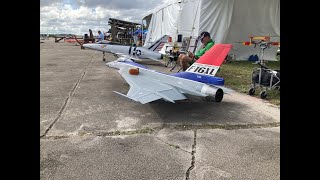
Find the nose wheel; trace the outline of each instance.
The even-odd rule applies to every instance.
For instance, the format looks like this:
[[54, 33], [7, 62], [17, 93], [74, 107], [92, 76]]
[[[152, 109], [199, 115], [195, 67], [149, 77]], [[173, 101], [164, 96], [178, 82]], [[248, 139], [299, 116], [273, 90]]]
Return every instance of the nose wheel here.
[[105, 61], [106, 61], [105, 56], [105, 52], [103, 52], [103, 56], [102, 60]]

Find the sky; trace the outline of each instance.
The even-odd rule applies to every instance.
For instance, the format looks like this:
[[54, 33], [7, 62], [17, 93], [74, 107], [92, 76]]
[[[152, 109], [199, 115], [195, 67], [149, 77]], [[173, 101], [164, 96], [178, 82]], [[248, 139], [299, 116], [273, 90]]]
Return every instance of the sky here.
[[40, 34], [71, 34], [82, 35], [88, 33], [90, 28], [96, 35], [98, 30], [105, 32], [109, 30], [108, 19], [113, 18], [133, 22], [141, 23], [142, 19], [147, 12], [164, 4], [171, 0], [40, 0]]

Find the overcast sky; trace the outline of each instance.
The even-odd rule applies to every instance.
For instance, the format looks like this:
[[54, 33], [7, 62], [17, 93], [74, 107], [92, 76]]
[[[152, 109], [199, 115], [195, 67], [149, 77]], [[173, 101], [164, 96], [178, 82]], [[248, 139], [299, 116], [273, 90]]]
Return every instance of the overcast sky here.
[[40, 33], [44, 33], [57, 34], [62, 33], [82, 35], [90, 32], [87, 30], [92, 29], [93, 33], [96, 34], [98, 30], [105, 32], [109, 30], [108, 21], [109, 18], [113, 18], [140, 23], [145, 13], [171, 0], [40, 0]]

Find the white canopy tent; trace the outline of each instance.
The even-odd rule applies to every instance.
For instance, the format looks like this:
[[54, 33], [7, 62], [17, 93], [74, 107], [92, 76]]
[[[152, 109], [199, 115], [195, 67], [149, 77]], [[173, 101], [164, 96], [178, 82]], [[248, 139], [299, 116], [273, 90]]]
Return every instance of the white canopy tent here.
[[[172, 36], [172, 40], [176, 42], [178, 34], [182, 34], [182, 37], [187, 37], [191, 36], [195, 38], [203, 31], [208, 31], [215, 43], [229, 43], [234, 45], [232, 51], [231, 49], [230, 54], [234, 54], [237, 60], [247, 60], [250, 55], [255, 54], [259, 55], [260, 50], [258, 46], [255, 48], [252, 46], [245, 46], [238, 42], [249, 41], [249, 35], [258, 36], [271, 36], [271, 41], [280, 41], [280, 0], [182, 0], [172, 0], [172, 1], [157, 8], [147, 13], [146, 16], [152, 14], [152, 17], [149, 26], [148, 31], [144, 45], [148, 45], [157, 39], [164, 35]], [[272, 45], [270, 49], [266, 49], [264, 53], [264, 59], [269, 60], [276, 60], [276, 52], [278, 47]]]

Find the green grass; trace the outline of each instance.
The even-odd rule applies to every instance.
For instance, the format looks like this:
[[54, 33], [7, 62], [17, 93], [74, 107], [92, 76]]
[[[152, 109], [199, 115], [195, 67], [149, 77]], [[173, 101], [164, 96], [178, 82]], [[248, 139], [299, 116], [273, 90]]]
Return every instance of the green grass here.
[[[225, 82], [225, 86], [233, 89], [239, 92], [247, 94], [250, 88], [253, 69], [254, 67], [258, 67], [258, 65], [251, 63], [253, 62], [245, 61], [233, 61], [231, 62], [222, 64], [219, 70], [216, 75], [216, 76], [224, 78]], [[267, 91], [267, 96], [265, 100], [269, 101], [271, 103], [276, 105], [280, 105], [280, 91], [278, 90], [273, 89]], [[266, 62], [266, 66], [270, 68], [271, 69], [280, 69], [280, 61], [268, 61], [270, 62]], [[256, 90], [255, 94], [253, 96], [260, 98], [259, 94], [261, 89], [257, 87]]]

